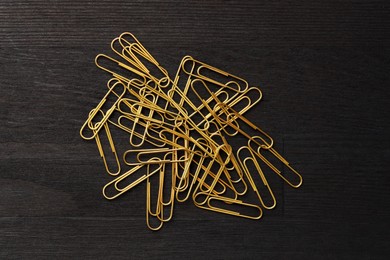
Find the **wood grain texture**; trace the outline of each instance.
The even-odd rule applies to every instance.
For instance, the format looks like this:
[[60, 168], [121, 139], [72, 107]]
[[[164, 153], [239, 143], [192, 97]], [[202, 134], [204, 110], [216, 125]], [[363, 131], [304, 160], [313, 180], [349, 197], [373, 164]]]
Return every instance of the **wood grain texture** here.
[[[127, 259], [131, 258], [262, 259], [387, 259], [390, 252], [389, 225], [390, 211], [389, 166], [390, 147], [389, 93], [390, 37], [389, 4], [384, 1], [239, 1], [53, 1], [34, 0], [30, 1], [0, 1], [0, 259], [107, 258]], [[117, 201], [106, 201], [101, 195], [101, 188], [109, 179], [103, 172], [103, 166], [93, 143], [85, 142], [79, 137], [78, 130], [88, 113], [105, 91], [105, 81], [110, 77], [95, 67], [93, 60], [97, 53], [109, 53], [109, 41], [125, 30], [134, 33], [162, 65], [173, 75], [182, 57], [187, 54], [244, 78], [252, 85], [261, 87], [264, 98], [256, 108], [248, 113], [248, 117], [274, 137], [277, 149], [304, 175], [304, 186], [295, 191], [279, 182], [275, 185], [280, 198], [276, 210], [266, 211], [261, 221], [250, 221], [203, 211], [187, 202], [176, 207], [174, 219], [159, 232], [151, 232], [146, 228], [144, 218], [144, 186], [138, 187]]]

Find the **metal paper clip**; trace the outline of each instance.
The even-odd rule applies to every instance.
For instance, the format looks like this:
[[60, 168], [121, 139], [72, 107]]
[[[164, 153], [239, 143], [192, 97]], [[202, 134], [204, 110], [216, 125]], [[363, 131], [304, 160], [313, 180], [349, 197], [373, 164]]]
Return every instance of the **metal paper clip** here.
[[[256, 194], [262, 206], [267, 209], [271, 209], [275, 207], [276, 205], [276, 199], [273, 193], [271, 188], [268, 183], [266, 178], [257, 161], [251, 149], [250, 150], [247, 146], [243, 146], [237, 151], [237, 155], [238, 159], [251, 186], [253, 190]], [[247, 161], [252, 161], [262, 181], [264, 186], [266, 186], [270, 195], [272, 199], [273, 204], [269, 205], [266, 205], [252, 177], [252, 175], [247, 165]], [[243, 159], [240, 156], [241, 150], [242, 152], [245, 148], [250, 154], [250, 156]]]
[[[150, 170], [151, 164], [139, 164], [116, 178], [108, 183], [104, 186], [102, 191], [103, 195], [106, 199], [110, 200], [114, 199], [128, 191], [142, 182], [146, 180], [146, 179], [159, 171], [161, 167], [161, 164], [153, 164], [151, 165], [156, 165], [154, 170]], [[127, 179], [134, 176], [142, 170], [146, 170], [146, 173], [144, 173], [139, 177], [134, 180], [130, 181]], [[115, 193], [113, 195], [109, 195], [108, 189], [115, 189]], [[131, 182], [123, 187], [118, 186], [123, 182]], [[158, 158], [154, 159], [158, 161]]]
[[[126, 165], [133, 166], [140, 164], [151, 164], [172, 163], [185, 162], [189, 159], [184, 158], [182, 159], [166, 159], [167, 155], [172, 155], [178, 151], [184, 151], [189, 149], [181, 148], [153, 148], [151, 149], [146, 149], [128, 150], [124, 153], [123, 158], [124, 161]], [[130, 162], [126, 159], [130, 153], [137, 153], [136, 158], [137, 162]], [[151, 156], [155, 156], [146, 160], [144, 160], [140, 157], [144, 156], [148, 156], [147, 155]], [[161, 153], [163, 158], [158, 157], [157, 155], [159, 154]]]
[[[185, 56], [181, 65], [182, 70], [189, 75], [202, 79], [221, 87], [227, 87], [233, 89], [237, 91], [245, 91], [248, 87], [248, 83], [244, 79], [240, 78], [222, 70], [194, 59], [190, 56]], [[203, 73], [207, 70], [211, 72], [219, 75], [225, 78], [227, 78], [226, 82], [221, 82], [211, 78]], [[192, 62], [194, 66], [189, 66], [193, 69], [191, 71], [187, 71], [186, 68], [188, 62]], [[232, 86], [236, 84], [236, 87]]]
[[[149, 76], [143, 72], [132, 67], [107, 55], [103, 54], [98, 54], [95, 59], [95, 63], [97, 67], [107, 72], [113, 76], [113, 77], [118, 79], [126, 83], [133, 79], [135, 75], [136, 79], [143, 81], [141, 82], [146, 82], [146, 78]], [[120, 74], [120, 72], [116, 72], [111, 70], [104, 66], [100, 63], [101, 59], [106, 61], [111, 62], [128, 71], [134, 74], [131, 77]]]
[[[251, 142], [254, 140], [249, 140], [248, 143], [249, 148], [253, 151], [255, 155], [259, 158], [271, 169], [289, 185], [294, 188], [297, 188], [301, 186], [303, 182], [303, 178], [302, 177], [294, 168], [290, 166], [289, 162], [283, 157], [273, 148], [264, 148], [260, 146], [257, 147], [257, 150], [254, 150], [251, 145]], [[284, 176], [281, 171], [277, 168], [263, 155], [265, 153], [270, 154], [277, 158], [280, 161], [298, 178], [298, 182], [295, 184], [293, 183]]]
[[[159, 216], [164, 213], [161, 209], [160, 196], [160, 190], [158, 193], [158, 197], [156, 201], [156, 213], [151, 212], [151, 186], [149, 178], [147, 178], [146, 193], [146, 223], [149, 229], [155, 231], [160, 230], [163, 225], [164, 222], [161, 220], [162, 216]], [[157, 226], [152, 226], [150, 219], [153, 217], [158, 224], [159, 223]], [[161, 189], [160, 184], [158, 188], [159, 190]]]
[[[174, 206], [175, 198], [175, 190], [176, 178], [174, 172], [174, 168], [177, 163], [164, 163], [160, 171], [160, 182], [159, 184], [161, 188], [160, 191], [160, 195], [159, 197], [161, 205], [161, 221], [166, 222], [172, 219], [173, 215]], [[166, 203], [164, 200], [164, 188], [167, 187], [170, 192], [169, 196], [168, 197], [169, 199]], [[172, 171], [167, 173], [166, 168], [169, 165], [173, 166], [172, 167]], [[169, 207], [168, 209], [170, 213], [166, 216], [164, 208], [165, 209], [166, 208]], [[170, 179], [171, 180], [165, 181], [165, 177], [166, 175], [170, 175]], [[177, 160], [178, 158], [174, 156], [173, 155], [173, 160]], [[172, 153], [175, 155], [175, 152]]]
[[103, 147], [102, 147], [99, 135], [99, 133], [96, 133], [95, 139], [100, 155], [103, 160], [106, 170], [109, 174], [114, 176], [119, 174], [121, 170], [121, 168], [119, 160], [118, 155], [115, 148], [114, 141], [113, 141], [111, 133], [109, 129], [108, 122], [104, 123], [104, 127], [107, 139], [108, 139], [111, 150], [115, 158], [117, 171], [115, 172], [111, 171], [109, 168], [106, 157], [104, 151]]
[[[115, 109], [117, 104], [124, 95], [126, 91], [126, 87], [120, 82], [116, 82], [109, 90], [103, 98], [96, 107], [92, 110], [91, 111], [88, 117], [88, 118], [83, 125], [80, 130], [80, 136], [85, 139], [88, 140], [93, 139], [103, 126]], [[100, 110], [106, 102], [109, 95], [113, 93], [114, 88], [118, 87], [116, 86], [120, 86], [124, 88], [121, 94], [116, 100], [112, 106], [105, 112], [104, 112]], [[99, 121], [95, 123], [91, 121], [96, 118], [95, 117], [98, 113], [99, 111], [103, 112], [103, 118]], [[87, 127], [89, 128], [93, 135], [89, 136], [85, 136], [83, 132], [85, 131]]]
[[[195, 205], [200, 208], [216, 212], [230, 215], [240, 217], [251, 219], [260, 219], [262, 216], [262, 210], [259, 206], [252, 204], [243, 202], [242, 200], [232, 199], [227, 197], [219, 196], [208, 195], [207, 200], [207, 206], [203, 206], [203, 204], [199, 204], [195, 202]], [[258, 215], [250, 215], [238, 212], [239, 211], [230, 210], [217, 207], [212, 205], [212, 200], [216, 201], [220, 201], [225, 203], [225, 205], [230, 206], [236, 204], [234, 205], [239, 205], [243, 207], [247, 207], [255, 209], [258, 211]], [[197, 196], [202, 195], [202, 194], [198, 193]]]
[[[218, 181], [222, 173], [223, 173], [224, 167], [227, 163], [229, 159], [229, 153], [227, 157], [228, 158], [221, 162], [221, 158], [218, 154], [222, 151], [226, 152], [223, 149], [225, 145], [221, 145], [216, 149], [215, 154], [206, 168], [203, 175], [199, 181], [197, 186], [194, 191], [193, 199], [195, 199], [195, 194], [198, 193], [198, 190], [203, 191], [201, 192], [211, 193]], [[213, 165], [217, 165], [218, 170], [212, 178], [213, 180], [211, 184], [207, 186], [204, 185], [206, 177], [210, 175], [211, 169]], [[202, 202], [196, 201], [196, 203], [201, 204], [203, 204], [207, 201], [205, 200]], [[203, 189], [204, 186], [206, 189]]]
[[[155, 143], [156, 139], [154, 139], [154, 141], [150, 139], [152, 138], [146, 138], [141, 134], [125, 126], [122, 121], [125, 119], [133, 122], [134, 118], [128, 115], [124, 116], [125, 115], [121, 115], [116, 122], [110, 119], [107, 121], [111, 124], [126, 132], [131, 135], [135, 136], [138, 138], [145, 138], [145, 140], [144, 141], [154, 146], [158, 147], [162, 147], [166, 145], [166, 143], [164, 142], [157, 142], [159, 141], [158, 139]], [[148, 134], [151, 134], [151, 132], [155, 132], [158, 136], [159, 132], [154, 130], [149, 127], [148, 130]], [[138, 123], [144, 127], [146, 127], [146, 124], [142, 123], [144, 122], [140, 122]]]
[[[131, 60], [135, 62], [141, 70], [147, 74], [150, 78], [154, 80], [160, 84], [164, 81], [169, 84], [170, 79], [168, 74], [166, 70], [161, 66], [159, 64], [147, 50], [139, 41], [133, 34], [126, 32], [121, 34], [118, 38], [118, 40], [122, 47], [124, 51], [122, 54], [124, 57], [125, 55], [127, 60]], [[138, 55], [152, 64], [157, 67], [160, 72], [165, 76], [159, 79], [155, 78], [150, 72], [146, 65], [136, 56]]]
[[[220, 125], [228, 125], [255, 143], [264, 148], [267, 149], [271, 148], [273, 144], [273, 140], [268, 134], [258, 127], [252, 123], [246, 118], [230, 107], [222, 103], [218, 103], [218, 105], [222, 108], [224, 112], [227, 117], [227, 119], [223, 119], [220, 115], [217, 115], [205, 102], [205, 104], [209, 109], [212, 114], [214, 114], [215, 118], [216, 118]], [[231, 119], [235, 117], [239, 119], [255, 130], [262, 135], [260, 136], [256, 136], [261, 142], [258, 141], [246, 132], [239, 128], [237, 125], [236, 125], [232, 123], [236, 120]], [[219, 99], [214, 95], [212, 96], [217, 99]]]

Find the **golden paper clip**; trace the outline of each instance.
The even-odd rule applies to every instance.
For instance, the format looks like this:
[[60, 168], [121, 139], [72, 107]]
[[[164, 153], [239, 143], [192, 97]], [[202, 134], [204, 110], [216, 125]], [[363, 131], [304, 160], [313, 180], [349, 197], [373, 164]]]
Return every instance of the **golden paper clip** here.
[[[126, 132], [131, 135], [133, 135], [137, 137], [138, 138], [145, 138], [145, 140], [144, 141], [154, 146], [158, 147], [162, 147], [166, 145], [166, 143], [164, 142], [155, 142], [151, 140], [149, 139], [151, 138], [146, 138], [141, 134], [127, 127], [123, 122], [124, 120], [128, 120], [131, 122], [135, 121], [134, 120], [134, 118], [128, 115], [124, 116], [123, 115], [119, 117], [117, 122], [114, 121], [109, 119], [108, 122], [113, 125]], [[156, 133], [158, 136], [159, 132], [149, 128], [148, 129], [148, 133], [152, 132], [152, 131]], [[144, 122], [140, 122], [138, 123], [144, 127], [146, 127], [146, 124], [142, 123]]]
[[[187, 152], [183, 155], [188, 159], [186, 162], [182, 163], [178, 163], [177, 166], [178, 166], [175, 172], [177, 178], [180, 180], [175, 188], [176, 192], [181, 192], [187, 189], [189, 184], [190, 167], [194, 162], [194, 157], [199, 155], [201, 159], [205, 157], [206, 156], [205, 154], [202, 156], [200, 151], [196, 151], [197, 147], [197, 144], [193, 143], [191, 143], [191, 148], [189, 148], [190, 144], [189, 140], [178, 137], [174, 137], [174, 142], [177, 143], [179, 139], [183, 139], [183, 146], [191, 150]], [[179, 168], [183, 169], [181, 174], [179, 174]], [[200, 140], [196, 140], [196, 142], [201, 142]], [[190, 132], [187, 129], [188, 133]]]
[[[202, 205], [204, 204], [198, 204], [195, 197], [194, 201], [195, 205], [200, 208], [216, 212], [234, 216], [256, 220], [261, 218], [263, 213], [261, 208], [258, 206], [254, 204], [246, 203], [241, 200], [229, 198], [228, 197], [218, 196], [207, 194], [207, 206]], [[212, 201], [219, 201], [224, 203], [227, 207], [236, 205], [253, 209], [258, 212], [257, 214], [253, 214], [251, 215], [240, 212], [236, 210], [231, 210], [219, 207], [212, 205]], [[205, 194], [199, 193], [195, 195], [198, 196], [203, 195]]]
[[[159, 84], [162, 87], [167, 87], [171, 81], [168, 74], [167, 70], [162, 67], [139, 41], [133, 34], [126, 32], [121, 34], [118, 38], [118, 40], [121, 45], [123, 49], [122, 55], [127, 59], [125, 60], [130, 60], [137, 64], [139, 69], [146, 73], [149, 77]], [[156, 67], [163, 77], [157, 78], [153, 75], [151, 73], [147, 66], [141, 61], [141, 58]]]
[[[301, 186], [303, 182], [303, 179], [301, 175], [291, 166], [290, 165], [288, 161], [283, 157], [273, 148], [265, 148], [261, 146], [258, 146], [257, 149], [252, 147], [252, 144], [253, 140], [249, 140], [248, 142], [248, 146], [250, 149], [259, 158], [271, 169], [289, 185], [294, 188], [297, 188]], [[294, 184], [291, 180], [287, 179], [282, 173], [282, 171], [277, 168], [268, 160], [266, 158], [263, 154], [269, 154], [275, 157], [280, 161], [294, 174], [297, 179], [298, 177], [298, 182]]]
[[[80, 130], [80, 136], [84, 139], [89, 140], [93, 139], [103, 126], [115, 109], [117, 104], [124, 95], [126, 91], [126, 87], [120, 82], [116, 82], [108, 91], [101, 101], [99, 103], [89, 114], [88, 118], [83, 125]], [[113, 92], [116, 87], [122, 87], [123, 89], [120, 96], [116, 98], [116, 100], [106, 112], [101, 111], [101, 109], [105, 103], [106, 103], [108, 98]], [[96, 122], [92, 122], [95, 118], [99, 111], [103, 112], [103, 118], [99, 120], [101, 121]], [[89, 129], [91, 133], [92, 131], [92, 135], [88, 136], [85, 136], [83, 132], [87, 130], [87, 126]]]
[[[111, 49], [120, 57], [132, 65], [132, 67], [137, 68], [137, 70], [139, 70], [139, 66], [138, 65], [134, 60], [130, 59], [126, 56], [126, 51], [123, 45], [121, 44], [120, 37], [115, 37], [111, 42]], [[130, 46], [130, 43], [129, 44]]]
[[[224, 71], [212, 66], [196, 60], [190, 56], [185, 56], [182, 61], [181, 65], [181, 69], [187, 74], [194, 77], [207, 81], [221, 87], [225, 88], [229, 88], [239, 92], [244, 91], [248, 88], [248, 82], [241, 78]], [[207, 73], [212, 74], [216, 74], [221, 77], [226, 79], [225, 82], [221, 82], [212, 78], [212, 77], [206, 75]], [[189, 66], [192, 70], [187, 70]], [[189, 65], [185, 63], [191, 63]]]
[[[167, 155], [172, 155], [178, 151], [185, 151], [189, 149], [183, 148], [153, 148], [151, 149], [144, 149], [128, 150], [124, 153], [123, 158], [124, 161], [126, 165], [133, 166], [140, 164], [151, 164], [172, 163], [185, 162], [189, 159], [184, 158], [184, 159], [179, 158], [177, 159], [166, 159]], [[129, 162], [127, 158], [130, 153], [137, 153], [136, 158], [137, 162]], [[149, 156], [154, 156], [145, 160], [140, 157], [145, 156]], [[162, 160], [158, 155], [158, 154], [162, 154]]]
[[[140, 84], [144, 84], [146, 83], [146, 79], [148, 75], [141, 71], [126, 64], [107, 55], [103, 54], [98, 54], [95, 59], [95, 65], [99, 68], [107, 72], [113, 76], [113, 77], [118, 79], [126, 84], [127, 84], [132, 80], [136, 79]], [[108, 63], [119, 66], [119, 67], [128, 71], [130, 75], [124, 75], [122, 70], [122, 72], [118, 71], [120, 70], [114, 71], [112, 70], [100, 63], [103, 62], [101, 61]]]
[[[161, 221], [166, 222], [172, 219], [173, 215], [175, 198], [175, 193], [176, 177], [174, 171], [175, 171], [175, 167], [179, 163], [173, 162], [175, 163], [163, 163], [162, 167], [160, 171], [160, 194], [159, 198], [161, 205]], [[170, 192], [168, 195], [168, 201], [164, 201], [164, 188], [168, 189]], [[175, 151], [171, 154], [173, 154], [172, 159], [174, 161], [178, 160], [176, 151]], [[166, 166], [167, 168], [170, 164], [171, 168], [171, 171], [166, 171]], [[166, 216], [164, 208], [168, 208], [168, 215]], [[168, 179], [166, 182], [165, 179], [166, 175], [168, 175]], [[168, 160], [168, 157], [163, 159]]]
[[117, 171], [111, 171], [109, 166], [108, 165], [105, 153], [101, 143], [99, 133], [96, 133], [95, 139], [100, 155], [103, 160], [106, 170], [109, 174], [114, 176], [119, 174], [121, 170], [121, 168], [117, 152], [116, 151], [113, 139], [111, 133], [109, 129], [108, 122], [107, 122], [105, 123], [104, 124], [104, 128], [106, 135], [107, 139], [108, 139], [111, 150], [115, 158]]
[[[256, 159], [254, 154], [251, 149], [250, 149], [246, 146], [242, 146], [237, 152], [237, 156], [240, 163], [249, 182], [253, 190], [257, 196], [262, 206], [267, 209], [273, 209], [276, 205], [276, 199], [268, 182]], [[247, 163], [249, 161], [251, 161], [255, 167], [257, 172], [259, 175], [262, 181], [264, 186], [266, 186], [270, 196], [271, 196], [272, 200], [272, 204], [270, 205], [266, 205], [261, 195], [257, 186], [254, 181], [252, 176], [252, 172], [249, 169]], [[245, 149], [250, 153], [249, 157], [244, 158], [244, 159], [240, 157], [241, 152]]]
[[[151, 188], [150, 177], [147, 178], [146, 191], [146, 223], [149, 229], [155, 231], [160, 230], [163, 225], [164, 222], [161, 220], [163, 217], [162, 213], [163, 215], [162, 205], [160, 201], [161, 191], [161, 185], [158, 186], [158, 195], [156, 200], [155, 198], [156, 207], [156, 211], [152, 213], [151, 204], [152, 197], [151, 194]], [[155, 220], [153, 221], [158, 223], [155, 227], [151, 222], [152, 217]], [[160, 176], [161, 174], [161, 168], [160, 170]]]
[[[161, 164], [139, 164], [116, 178], [108, 183], [104, 186], [102, 191], [103, 195], [106, 199], [110, 200], [114, 199], [123, 194], [144, 181], [149, 177], [158, 172], [161, 168]], [[154, 158], [154, 160], [158, 160], [158, 158]], [[122, 183], [126, 183], [121, 187]], [[155, 167], [155, 170], [150, 168]]]
[[[220, 151], [227, 152], [223, 149], [225, 145], [221, 145], [215, 150], [215, 154], [206, 168], [203, 175], [199, 181], [194, 191], [193, 199], [195, 199], [196, 196], [195, 196], [199, 189], [202, 192], [211, 193], [214, 189], [219, 180], [220, 177], [223, 172], [224, 169], [229, 160], [229, 153], [227, 157], [224, 161], [223, 161], [219, 155]], [[205, 181], [208, 176], [210, 176], [211, 168], [216, 165], [218, 170], [217, 173], [213, 174], [212, 179], [212, 183], [206, 186], [206, 182]], [[202, 201], [203, 202], [195, 201], [200, 205], [206, 203], [206, 200]], [[203, 189], [203, 187], [205, 188], [207, 189]], [[231, 149], [230, 152], [231, 154]]]
[[[273, 146], [273, 140], [268, 134], [248, 120], [248, 119], [230, 107], [222, 103], [218, 103], [218, 106], [220, 106], [226, 116], [226, 119], [224, 119], [213, 110], [204, 102], [204, 104], [208, 107], [210, 111], [214, 116], [219, 124], [223, 127], [224, 125], [228, 125], [246, 137], [250, 140], [262, 147], [268, 149]], [[236, 119], [235, 118], [239, 119], [255, 130], [262, 135], [257, 135], [255, 138], [244, 131], [237, 125], [233, 123]], [[218, 99], [214, 94], [213, 96], [217, 101]]]
[[[232, 148], [229, 144], [224, 136], [220, 134], [219, 129], [218, 132], [211, 135], [212, 139], [213, 137], [217, 137], [221, 139], [218, 143], [222, 143], [224, 144], [221, 148], [220, 152], [216, 156], [220, 162], [224, 162], [224, 166], [223, 173], [218, 181], [234, 192], [234, 199], [236, 199], [238, 195], [244, 195], [247, 189], [247, 186], [243, 178], [242, 170], [235, 157]], [[241, 181], [243, 186], [243, 191], [239, 192], [237, 186]], [[232, 174], [238, 175], [238, 179], [232, 179]], [[221, 179], [225, 175], [226, 180]]]
[[[144, 142], [147, 134], [148, 128], [150, 121], [149, 119], [152, 119], [154, 114], [155, 113], [153, 109], [145, 109], [142, 105], [142, 103], [136, 101], [132, 105], [129, 101], [129, 99], [122, 99], [123, 103], [129, 108], [131, 112], [130, 112], [134, 117], [134, 119], [132, 127], [132, 132], [136, 132], [136, 127], [140, 127], [143, 128], [143, 134], [140, 134], [144, 137], [140, 139], [138, 143], [135, 142], [134, 136], [132, 133], [130, 136], [130, 142], [134, 147], [138, 147], [142, 145]], [[154, 99], [153, 95], [146, 94], [148, 95], [145, 95], [145, 100], [148, 97], [152, 98], [152, 103]], [[121, 102], [118, 107], [118, 110], [125, 114], [129, 114], [121, 110]], [[146, 127], [142, 127], [142, 124], [139, 124], [139, 121], [144, 121]], [[160, 116], [160, 119], [164, 121], [163, 116]], [[146, 115], [142, 114], [145, 110], [146, 112], [147, 110]], [[143, 118], [144, 120], [140, 119]]]

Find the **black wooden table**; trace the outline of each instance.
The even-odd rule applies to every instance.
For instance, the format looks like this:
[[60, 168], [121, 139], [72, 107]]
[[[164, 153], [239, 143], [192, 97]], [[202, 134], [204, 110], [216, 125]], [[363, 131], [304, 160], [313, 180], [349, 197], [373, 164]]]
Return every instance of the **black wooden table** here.
[[[389, 183], [389, 89], [390, 41], [389, 4], [383, 1], [309, 1], [294, 3], [287, 1], [116, 1], [4, 1], [0, 6], [0, 259], [61, 258], [123, 258], [282, 259], [348, 259], [386, 258], [390, 251], [388, 220], [390, 216]], [[98, 53], [109, 53], [110, 40], [125, 31], [134, 33], [162, 65], [173, 75], [182, 57], [188, 55], [242, 77], [263, 91], [264, 99], [246, 116], [274, 136], [276, 148], [304, 175], [304, 185], [296, 191], [277, 181], [278, 207], [272, 211], [265, 211], [262, 220], [253, 221], [200, 210], [190, 202], [176, 206], [174, 219], [157, 232], [151, 232], [144, 226], [145, 186], [140, 186], [116, 201], [106, 201], [101, 194], [101, 188], [109, 180], [94, 144], [83, 141], [78, 132], [89, 111], [106, 91], [105, 83], [110, 77], [95, 67], [93, 60]]]

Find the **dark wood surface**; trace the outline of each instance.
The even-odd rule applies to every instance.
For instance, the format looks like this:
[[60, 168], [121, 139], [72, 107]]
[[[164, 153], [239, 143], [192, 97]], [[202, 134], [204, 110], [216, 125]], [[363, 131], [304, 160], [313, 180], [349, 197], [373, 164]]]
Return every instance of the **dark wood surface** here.
[[[2, 1], [0, 6], [0, 259], [61, 258], [97, 258], [252, 259], [386, 259], [390, 252], [388, 220], [390, 216], [389, 162], [390, 152], [389, 121], [390, 10], [387, 1], [287, 1], [152, 1]], [[78, 131], [88, 112], [105, 92], [105, 81], [110, 77], [95, 67], [93, 60], [98, 53], [109, 53], [109, 42], [125, 30], [134, 33], [163, 66], [173, 75], [182, 57], [187, 54], [244, 78], [252, 85], [261, 87], [264, 96], [263, 101], [248, 113], [248, 117], [274, 137], [277, 149], [304, 175], [304, 185], [296, 191], [280, 182], [276, 184], [279, 204], [275, 210], [266, 211], [261, 221], [252, 221], [200, 210], [190, 202], [176, 206], [174, 218], [157, 233], [146, 229], [144, 217], [145, 189], [142, 185], [116, 201], [106, 201], [101, 194], [101, 188], [110, 178], [106, 176], [94, 143], [81, 140]]]

